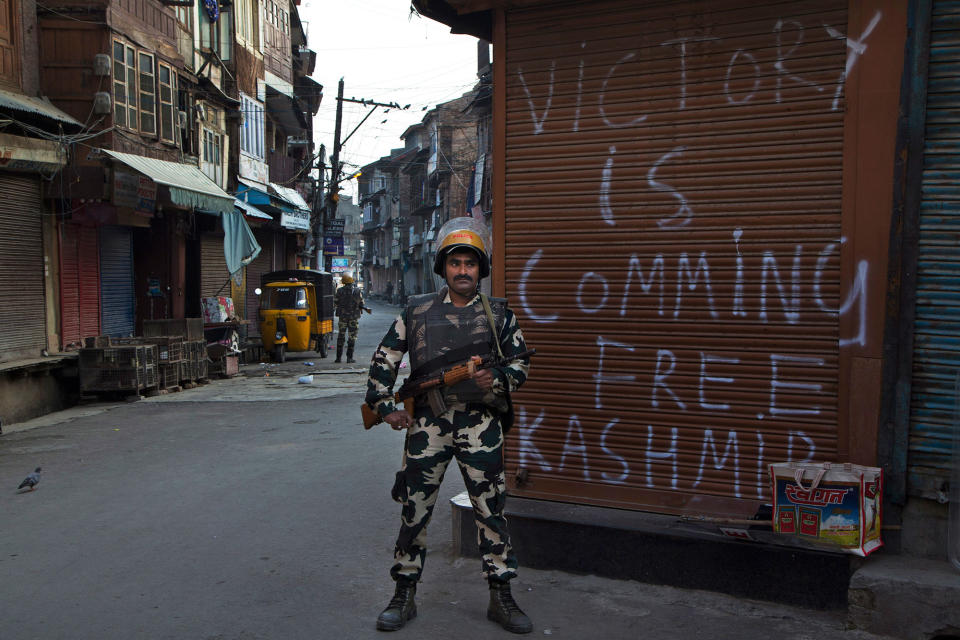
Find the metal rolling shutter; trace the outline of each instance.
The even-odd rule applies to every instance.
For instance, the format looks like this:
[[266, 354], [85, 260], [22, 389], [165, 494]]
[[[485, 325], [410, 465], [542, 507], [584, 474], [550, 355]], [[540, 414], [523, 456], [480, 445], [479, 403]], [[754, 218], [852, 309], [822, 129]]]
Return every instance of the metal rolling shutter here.
[[207, 234], [202, 237], [201, 252], [201, 297], [231, 296], [230, 274], [227, 270], [224, 252], [224, 235]]
[[97, 228], [68, 224], [61, 225], [61, 339], [64, 347], [82, 342], [83, 338], [100, 335], [99, 249]]
[[254, 290], [260, 286], [260, 278], [262, 274], [267, 273], [273, 270], [273, 234], [269, 232], [258, 231], [254, 232], [257, 240], [261, 247], [261, 252], [255, 260], [247, 266], [246, 290], [246, 318], [251, 322], [248, 326], [248, 335], [255, 336], [260, 335], [258, 310], [259, 306], [259, 299]]
[[100, 227], [101, 301], [102, 334], [119, 337], [132, 335], [135, 330], [135, 304], [132, 237], [130, 227]]
[[42, 237], [42, 208], [39, 178], [29, 175], [21, 176], [5, 173], [0, 175], [0, 234], [0, 360], [7, 360], [25, 356], [38, 357], [46, 345], [43, 244]]
[[618, 0], [515, 9], [506, 12], [506, 136], [504, 249], [505, 287], [529, 345], [538, 349], [528, 384], [515, 396], [519, 423], [508, 443], [508, 475], [514, 495], [677, 513], [751, 514], [770, 498], [766, 465], [777, 460], [837, 460], [838, 342], [857, 339], [837, 334], [840, 301], [841, 172], [844, 100], [837, 90], [846, 63], [846, 0], [756, 3], [745, 0], [635, 2]]
[[960, 21], [960, 3], [934, 1], [931, 28], [923, 186], [920, 221], [910, 428], [908, 455], [908, 492], [937, 500], [950, 476], [953, 431], [956, 427], [958, 382], [960, 371], [960, 250], [957, 243], [960, 236], [960, 77], [956, 74], [960, 60], [960, 37], [956, 28]]

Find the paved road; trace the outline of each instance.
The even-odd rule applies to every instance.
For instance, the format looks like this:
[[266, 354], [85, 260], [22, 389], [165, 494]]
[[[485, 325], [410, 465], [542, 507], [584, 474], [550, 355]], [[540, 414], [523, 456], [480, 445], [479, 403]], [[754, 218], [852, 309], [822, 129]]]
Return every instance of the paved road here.
[[[399, 511], [387, 494], [400, 456], [400, 434], [381, 427], [364, 432], [357, 421], [363, 381], [362, 367], [297, 355], [280, 367], [245, 366], [243, 376], [175, 394], [129, 403], [89, 405], [10, 428], [0, 439], [0, 639], [138, 639], [273, 640], [383, 638], [373, 623], [393, 591], [388, 575]], [[868, 639], [876, 636], [845, 630], [842, 616], [692, 591], [548, 571], [523, 570], [514, 585], [517, 599], [534, 619], [535, 634], [569, 638]], [[445, 479], [431, 531], [431, 551], [418, 595], [419, 617], [393, 637], [484, 639], [514, 637], [485, 620], [486, 592], [477, 560], [458, 558], [452, 550], [449, 499], [462, 490], [460, 475], [453, 470]], [[375, 302], [376, 314], [363, 318], [357, 354], [366, 360], [397, 310]], [[45, 474], [36, 492], [19, 494], [14, 489], [27, 472], [40, 464]], [[296, 382], [305, 371], [316, 371], [312, 385]]]

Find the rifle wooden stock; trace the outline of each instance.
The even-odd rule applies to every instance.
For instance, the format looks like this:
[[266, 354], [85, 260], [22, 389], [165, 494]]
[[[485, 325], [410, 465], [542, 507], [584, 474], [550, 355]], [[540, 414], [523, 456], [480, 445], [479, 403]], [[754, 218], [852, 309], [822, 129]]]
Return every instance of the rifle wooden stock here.
[[[460, 365], [455, 366], [435, 377], [412, 382], [408, 379], [394, 395], [394, 401], [398, 404], [402, 402], [406, 411], [412, 416], [414, 412], [414, 397], [434, 387], [441, 386], [450, 386], [473, 377], [477, 370], [497, 365], [499, 360], [492, 358], [484, 359], [479, 356], [472, 356], [470, 360]], [[365, 429], [369, 429], [384, 420], [380, 415], [364, 403], [361, 407], [362, 416]], [[506, 362], [531, 356], [535, 354], [535, 349], [531, 349], [502, 360]]]

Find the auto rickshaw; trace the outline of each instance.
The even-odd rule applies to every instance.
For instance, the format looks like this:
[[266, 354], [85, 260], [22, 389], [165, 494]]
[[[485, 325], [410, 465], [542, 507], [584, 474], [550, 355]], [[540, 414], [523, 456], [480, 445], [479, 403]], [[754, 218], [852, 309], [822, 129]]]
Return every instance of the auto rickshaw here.
[[314, 349], [322, 358], [327, 356], [328, 345], [334, 330], [334, 287], [332, 274], [317, 270], [296, 269], [271, 272], [261, 275], [261, 287], [256, 291], [259, 297], [259, 320], [264, 349], [271, 352], [274, 362], [285, 362], [286, 352], [302, 352]]

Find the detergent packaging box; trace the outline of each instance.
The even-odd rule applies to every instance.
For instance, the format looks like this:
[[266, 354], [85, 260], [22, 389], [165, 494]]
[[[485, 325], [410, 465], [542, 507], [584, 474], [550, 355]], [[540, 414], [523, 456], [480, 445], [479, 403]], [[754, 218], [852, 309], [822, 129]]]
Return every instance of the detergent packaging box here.
[[769, 468], [773, 498], [773, 531], [821, 543], [855, 555], [865, 556], [883, 546], [881, 532], [882, 469], [846, 463], [791, 463], [772, 463]]

